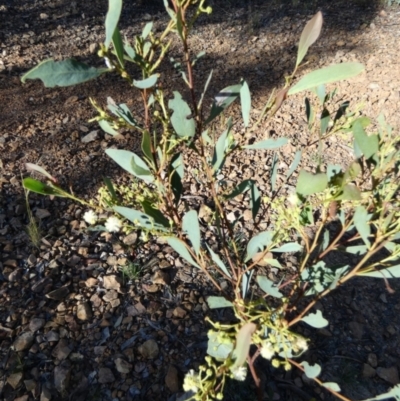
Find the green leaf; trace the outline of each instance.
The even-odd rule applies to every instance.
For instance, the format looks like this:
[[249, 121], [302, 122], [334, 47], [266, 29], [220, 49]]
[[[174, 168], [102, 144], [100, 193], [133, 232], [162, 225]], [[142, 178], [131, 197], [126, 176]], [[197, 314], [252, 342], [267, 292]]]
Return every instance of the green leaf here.
[[50, 186], [32, 178], [28, 177], [23, 180], [23, 184], [24, 188], [32, 192], [34, 192], [43, 195], [50, 195], [64, 197], [61, 193], [54, 188]]
[[116, 201], [118, 199], [113, 185], [111, 181], [108, 177], [104, 177], [103, 180], [111, 196], [113, 201]]
[[177, 238], [173, 237], [168, 237], [167, 239], [167, 243], [184, 259], [189, 263], [194, 266], [200, 268], [200, 267], [193, 259], [189, 252], [186, 244], [182, 241]]
[[220, 334], [221, 333], [209, 330], [207, 335], [209, 340], [208, 339], [208, 343], [207, 354], [214, 358], [218, 361], [223, 361], [227, 359], [233, 350], [234, 346], [232, 342], [231, 342], [229, 338], [224, 338], [224, 342], [221, 342], [220, 338]]
[[167, 228], [170, 227], [169, 219], [164, 216], [161, 212], [161, 211], [155, 208], [147, 201], [142, 201], [141, 204], [146, 214], [152, 218], [155, 222], [156, 223]]
[[282, 252], [280, 253], [287, 252], [298, 252], [302, 250], [302, 246], [299, 244], [295, 242], [290, 242], [292, 243], [287, 243], [278, 248], [271, 249], [271, 252]]
[[229, 143], [227, 139], [229, 133], [226, 129], [219, 137], [215, 146], [212, 162], [213, 168], [215, 174], [222, 168], [225, 158], [225, 154], [228, 148], [229, 144]]
[[109, 134], [113, 136], [115, 136], [119, 135], [118, 131], [117, 131], [111, 127], [111, 125], [107, 122], [109, 121], [103, 120], [99, 120], [98, 123], [102, 130]]
[[108, 149], [104, 152], [112, 159], [121, 167], [131, 174], [149, 183], [153, 182], [154, 178], [146, 163], [138, 156], [130, 151], [115, 149]]
[[45, 87], [52, 87], [59, 86], [61, 87], [70, 86], [85, 82], [96, 78], [109, 69], [98, 69], [72, 59], [56, 62], [52, 59], [48, 59], [43, 61], [25, 74], [24, 74], [20, 81], [24, 84], [27, 79], [39, 79], [44, 83]]
[[309, 172], [305, 170], [301, 170], [299, 174], [296, 188], [296, 192], [302, 196], [306, 196], [311, 195], [315, 193], [324, 191], [328, 185], [328, 179], [326, 173], [320, 173], [314, 174]]
[[199, 255], [200, 251], [200, 229], [199, 225], [197, 212], [195, 210], [191, 210], [185, 214], [182, 221], [182, 229], [188, 236], [197, 255]]
[[211, 310], [212, 309], [229, 307], [233, 307], [233, 304], [225, 298], [220, 296], [209, 296], [207, 299], [207, 303]]
[[360, 200], [362, 199], [360, 190], [353, 184], [346, 184], [342, 189], [340, 193], [333, 198], [336, 200]]
[[132, 126], [141, 130], [141, 128], [138, 123], [133, 116], [129, 108], [126, 104], [121, 104], [117, 105], [111, 97], [108, 97], [107, 100], [108, 105], [107, 106], [110, 111], [115, 115], [120, 118], [124, 119], [128, 124], [132, 125]]
[[273, 161], [272, 161], [270, 178], [271, 180], [271, 187], [272, 191], [275, 191], [276, 181], [277, 177], [278, 165], [279, 158], [277, 153], [274, 153]]
[[145, 130], [142, 135], [142, 139], [141, 148], [143, 152], [143, 153], [151, 164], [154, 164], [154, 160], [153, 155], [151, 149], [151, 140], [150, 133], [146, 130]]
[[362, 205], [358, 206], [357, 207], [353, 217], [354, 224], [357, 230], [367, 247], [370, 248], [370, 244], [369, 237], [371, 234], [371, 228], [368, 222], [370, 218], [367, 211]]
[[211, 255], [211, 257], [214, 262], [227, 276], [231, 278], [232, 277], [230, 273], [225, 265], [217, 254], [206, 244], [207, 248]]
[[122, 69], [124, 68], [124, 48], [121, 35], [119, 30], [116, 26], [112, 39], [113, 44], [117, 57], [117, 58]]
[[214, 101], [209, 116], [205, 122], [207, 124], [217, 117], [224, 110], [239, 96], [242, 85], [238, 83], [237, 85], [233, 85], [225, 88], [219, 92]]
[[123, 216], [128, 220], [135, 224], [148, 230], [156, 229], [160, 231], [167, 231], [165, 227], [156, 223], [152, 217], [140, 211], [133, 209], [125, 207], [119, 206], [114, 206], [113, 209], [118, 213]]
[[246, 127], [248, 126], [250, 121], [251, 101], [251, 96], [250, 91], [248, 85], [246, 81], [243, 81], [242, 87], [241, 87], [240, 91], [240, 95], [242, 114], [245, 128]]
[[358, 275], [377, 278], [384, 278], [388, 279], [393, 278], [400, 278], [400, 264], [398, 265], [392, 266], [384, 269], [371, 271], [367, 272], [359, 272]]
[[257, 276], [257, 281], [261, 289], [266, 293], [276, 298], [281, 298], [284, 296], [283, 295], [272, 281], [270, 281], [267, 277], [263, 276]]
[[393, 398], [398, 401], [400, 401], [400, 384], [398, 384], [387, 392], [377, 396], [362, 401], [376, 401], [385, 400]]
[[368, 250], [367, 246], [365, 245], [357, 245], [355, 246], [346, 247], [345, 249], [345, 253], [346, 252], [357, 255], [361, 255], [365, 254]]
[[156, 73], [145, 79], [141, 80], [134, 80], [132, 85], [139, 89], [148, 89], [154, 86], [156, 83], [159, 77], [159, 75], [160, 74]]
[[292, 163], [287, 173], [286, 178], [288, 178], [291, 176], [298, 166], [301, 160], [302, 152], [301, 150], [297, 150], [296, 153]]
[[198, 106], [198, 107], [200, 110], [207, 90], [212, 78], [213, 72], [213, 70], [211, 70], [207, 80], [204, 87]]
[[270, 231], [265, 231], [260, 233], [255, 236], [248, 242], [247, 247], [247, 252], [245, 262], [246, 262], [252, 258], [258, 251], [262, 251], [264, 247], [268, 246], [271, 242], [273, 238], [274, 233]]
[[182, 155], [181, 153], [177, 153], [172, 157], [170, 166], [169, 167], [169, 171], [172, 189], [174, 196], [175, 204], [178, 204], [180, 199], [183, 192], [183, 186], [182, 181], [184, 174], [184, 165]]
[[326, 383], [321, 383], [322, 386], [328, 389], [338, 392], [342, 391], [341, 390], [340, 386], [337, 383], [333, 382], [324, 382]]
[[270, 139], [258, 142], [255, 143], [251, 145], [246, 145], [242, 147], [245, 149], [267, 149], [271, 150], [272, 149], [276, 149], [288, 143], [288, 139], [286, 138], [279, 138], [275, 140], [274, 139]]
[[105, 26], [106, 36], [104, 44], [107, 50], [111, 42], [114, 32], [117, 27], [121, 12], [122, 8], [122, 0], [109, 0], [109, 4], [105, 22]]
[[27, 169], [27, 170], [32, 171], [38, 172], [40, 174], [46, 177], [51, 181], [55, 183], [57, 182], [56, 178], [55, 178], [43, 168], [41, 166], [31, 163], [26, 163], [25, 165]]
[[252, 336], [255, 331], [257, 327], [254, 323], [248, 322], [242, 326], [237, 334], [236, 339], [236, 345], [233, 354], [236, 358], [231, 370], [240, 367], [244, 364], [249, 353], [251, 342], [252, 344]]
[[311, 379], [315, 378], [319, 375], [321, 371], [321, 367], [317, 364], [311, 365], [307, 364], [309, 363], [304, 361], [299, 364], [303, 366], [306, 376]]
[[315, 113], [313, 108], [308, 98], [306, 96], [305, 100], [306, 114], [308, 126], [308, 127], [310, 131], [314, 122], [315, 117]]
[[252, 276], [254, 272], [254, 270], [251, 270], [247, 272], [242, 276], [242, 295], [243, 299], [245, 299], [249, 288]]
[[135, 51], [131, 46], [127, 40], [124, 44], [124, 49], [127, 54], [132, 61], [136, 61], [136, 60], [138, 56]]
[[326, 133], [328, 129], [330, 120], [330, 115], [328, 110], [324, 108], [324, 109], [321, 114], [320, 123], [320, 131], [321, 135], [327, 134]]
[[143, 29], [141, 36], [144, 41], [150, 33], [153, 27], [153, 22], [148, 22]]
[[364, 66], [359, 63], [342, 63], [340, 64], [332, 65], [309, 73], [304, 76], [298, 83], [289, 89], [288, 94], [289, 96], [302, 91], [311, 89], [320, 85], [334, 82], [342, 80], [348, 79], [357, 75], [364, 71]]
[[252, 211], [252, 217], [254, 221], [256, 217], [261, 205], [261, 198], [260, 193], [256, 185], [254, 183], [250, 188], [250, 207]]
[[330, 323], [323, 316], [320, 310], [318, 310], [314, 313], [311, 313], [301, 319], [303, 321], [309, 325], [315, 328], [321, 328], [325, 327]]
[[378, 135], [374, 134], [375, 135], [367, 135], [364, 130], [362, 124], [357, 120], [353, 125], [352, 129], [354, 137], [356, 142], [363, 154], [366, 159], [368, 159], [376, 153], [379, 149], [379, 140]]
[[318, 38], [320, 34], [323, 22], [322, 12], [321, 14], [320, 10], [306, 25], [303, 30], [300, 39], [298, 49], [297, 59], [296, 63], [296, 67], [300, 65], [301, 62], [304, 58], [309, 48]]
[[227, 200], [232, 199], [237, 196], [244, 193], [249, 189], [250, 189], [252, 185], [255, 185], [255, 181], [249, 179], [241, 182], [230, 194], [225, 196], [226, 201]]
[[326, 90], [325, 85], [322, 84], [315, 88], [317, 96], [318, 96], [321, 105], [323, 105], [325, 103], [326, 95]]
[[186, 102], [182, 98], [181, 94], [177, 91], [173, 91], [174, 99], [169, 100], [168, 106], [173, 112], [171, 118], [171, 123], [177, 135], [181, 137], [192, 137], [195, 135], [195, 131], [196, 127], [194, 119], [190, 117], [192, 112], [190, 108]]

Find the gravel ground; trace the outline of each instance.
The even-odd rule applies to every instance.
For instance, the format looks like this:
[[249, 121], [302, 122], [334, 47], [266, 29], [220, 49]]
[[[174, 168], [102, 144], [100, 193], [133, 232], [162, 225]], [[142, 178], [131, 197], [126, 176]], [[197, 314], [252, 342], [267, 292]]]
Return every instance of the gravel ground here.
[[[103, 65], [96, 55], [96, 44], [103, 41], [103, 23], [107, 5], [105, 1], [75, 2], [5, 0], [0, 5], [0, 146], [1, 150], [0, 247], [0, 397], [6, 401], [51, 400], [177, 400], [181, 393], [183, 375], [202, 361], [205, 354], [207, 327], [203, 325], [204, 316], [210, 314], [204, 298], [212, 292], [212, 287], [198, 271], [187, 265], [162, 242], [152, 241], [139, 248], [137, 235], [100, 235], [86, 230], [82, 208], [64, 200], [30, 196], [30, 207], [40, 226], [43, 235], [37, 248], [27, 232], [28, 220], [25, 197], [21, 185], [21, 175], [26, 176], [25, 162], [39, 163], [57, 177], [62, 185], [87, 198], [95, 194], [105, 175], [122, 184], [129, 181], [117, 166], [104, 156], [104, 149], [112, 146], [136, 150], [141, 146], [134, 135], [128, 133], [121, 139], [110, 138], [94, 123], [86, 122], [94, 115], [88, 97], [96, 98], [103, 105], [109, 95], [117, 102], [125, 102], [140, 115], [137, 99], [118, 77], [109, 75], [74, 88], [47, 89], [39, 82], [20, 83], [21, 75], [44, 58], [75, 57], [96, 66]], [[200, 21], [191, 40], [192, 52], [207, 51], [196, 77], [201, 87], [214, 67], [214, 79], [210, 94], [245, 77], [252, 90], [255, 122], [273, 86], [282, 84], [284, 75], [290, 72], [296, 56], [296, 44], [305, 22], [320, 8], [324, 13], [325, 23], [321, 37], [309, 53], [308, 64], [301, 73], [336, 62], [356, 60], [365, 64], [366, 72], [351, 81], [338, 84], [338, 98], [356, 105], [363, 102], [365, 114], [374, 118], [382, 111], [393, 127], [400, 127], [399, 8], [383, 9], [373, 2], [317, 2], [308, 8], [275, 2], [214, 2], [214, 16]], [[362, 399], [386, 390], [399, 382], [400, 356], [400, 293], [388, 294], [382, 281], [356, 279], [338, 290], [318, 306], [331, 323], [327, 328], [315, 331], [299, 325], [298, 330], [314, 339], [305, 359], [323, 365], [322, 380], [339, 382], [345, 395], [353, 399]], [[285, 136], [291, 140], [279, 153], [278, 182], [282, 180], [297, 148], [306, 145], [302, 166], [315, 166], [316, 146], [309, 136], [304, 119], [303, 100], [300, 96], [289, 99], [273, 119], [252, 134], [250, 139]], [[330, 395], [312, 384], [298, 372], [281, 372], [261, 363], [267, 400], [286, 400], [333, 399]], [[263, 178], [270, 168], [273, 155], [267, 152], [248, 152], [245, 157], [227, 163], [222, 173], [228, 182], [253, 177], [262, 191], [270, 191], [270, 184]], [[122, 18], [123, 33], [130, 37], [140, 31], [146, 21], [154, 19], [157, 30], [166, 22], [157, 2], [125, 2]], [[352, 159], [344, 139], [332, 137], [326, 143], [325, 162], [345, 163]], [[233, 382], [226, 392], [226, 400], [255, 400], [251, 384], [238, 389]], [[193, 177], [186, 183], [198, 199], [193, 201], [194, 207], [202, 207], [202, 191]], [[167, 88], [179, 86], [178, 75], [164, 80]], [[244, 213], [242, 204], [232, 202], [230, 213]], [[239, 106], [235, 104], [229, 111], [238, 116]], [[243, 127], [237, 124], [236, 135], [243, 134]], [[179, 54], [174, 42], [171, 54]], [[392, 288], [399, 290], [400, 285], [393, 281]], [[297, 262], [286, 260], [287, 267]], [[249, 227], [244, 215], [243, 227]]]

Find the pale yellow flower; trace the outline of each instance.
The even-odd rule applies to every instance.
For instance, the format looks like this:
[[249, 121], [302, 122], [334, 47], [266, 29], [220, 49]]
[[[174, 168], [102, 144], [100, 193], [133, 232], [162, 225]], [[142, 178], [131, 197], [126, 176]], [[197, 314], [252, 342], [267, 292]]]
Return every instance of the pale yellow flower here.
[[121, 220], [116, 217], [112, 216], [110, 216], [107, 220], [105, 224], [105, 228], [110, 232], [117, 232], [121, 229], [122, 225], [122, 224]]
[[88, 224], [93, 225], [97, 222], [98, 218], [98, 216], [92, 211], [94, 210], [90, 210], [85, 213], [84, 212], [83, 218]]

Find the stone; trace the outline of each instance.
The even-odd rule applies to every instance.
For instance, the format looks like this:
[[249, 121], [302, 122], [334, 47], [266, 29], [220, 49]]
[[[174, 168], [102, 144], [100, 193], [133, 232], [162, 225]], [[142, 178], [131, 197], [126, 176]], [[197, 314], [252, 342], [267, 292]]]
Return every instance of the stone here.
[[103, 285], [105, 289], [111, 290], [115, 290], [119, 292], [120, 292], [122, 282], [120, 278], [115, 275], [107, 275], [109, 276], [104, 276], [104, 278]]
[[165, 379], [165, 384], [167, 388], [172, 392], [170, 393], [176, 393], [178, 392], [180, 388], [179, 384], [178, 371], [175, 366], [171, 365], [169, 365], [167, 373]]
[[24, 380], [24, 384], [27, 391], [30, 392], [34, 390], [35, 390], [36, 386], [36, 384], [35, 380], [30, 379], [28, 380]]
[[153, 359], [157, 357], [159, 352], [159, 348], [157, 343], [154, 339], [150, 339], [146, 341], [140, 346], [139, 347], [139, 351], [142, 356], [147, 359]]
[[63, 363], [55, 367], [54, 372], [54, 385], [58, 392], [62, 394], [65, 393], [69, 385], [70, 378], [71, 372], [71, 367], [69, 363]]
[[36, 215], [39, 219], [43, 219], [48, 217], [52, 215], [51, 214], [47, 209], [42, 209], [38, 208], [35, 213]]
[[121, 358], [118, 358], [114, 360], [115, 365], [118, 372], [126, 374], [130, 372], [132, 369], [132, 364], [131, 364], [128, 362]]
[[19, 373], [14, 373], [10, 375], [7, 379], [7, 383], [14, 389], [16, 389], [20, 384], [22, 380], [23, 374], [22, 372], [17, 372]]
[[45, 13], [40, 13], [40, 19], [43, 20], [47, 20], [49, 17], [49, 15]]
[[58, 343], [53, 350], [51, 355], [55, 358], [61, 361], [66, 359], [72, 351], [66, 339], [61, 339]]
[[377, 375], [384, 380], [392, 384], [392, 385], [396, 385], [399, 384], [399, 376], [397, 367], [393, 366], [394, 367], [386, 368], [378, 367], [376, 370]]
[[42, 386], [42, 389], [40, 397], [40, 401], [50, 401], [52, 397], [50, 390], [45, 386]]
[[78, 304], [77, 309], [77, 315], [78, 319], [85, 321], [90, 319], [92, 316], [92, 312], [91, 307], [89, 302], [86, 302]]
[[52, 330], [47, 333], [46, 333], [45, 337], [47, 341], [51, 342], [55, 342], [59, 341], [59, 334], [53, 330]]
[[368, 354], [367, 361], [368, 359], [368, 364], [372, 366], [374, 368], [376, 368], [378, 363], [377, 355], [373, 353], [369, 353], [371, 354]]
[[98, 285], [98, 279], [91, 277], [89, 278], [85, 281], [85, 284], [88, 288], [95, 287]]
[[63, 300], [69, 293], [69, 290], [67, 286], [63, 286], [50, 292], [47, 294], [46, 293], [46, 298], [47, 298], [59, 301]]
[[103, 384], [107, 383], [111, 383], [115, 381], [115, 378], [110, 368], [100, 368], [99, 373], [99, 380], [98, 378], [99, 383]]
[[14, 399], [14, 401], [28, 401], [29, 397], [29, 395], [25, 395]]
[[98, 135], [98, 131], [97, 130], [93, 130], [95, 131], [92, 131], [86, 135], [81, 139], [81, 142], [85, 143], [89, 143], [97, 139]]
[[171, 281], [170, 277], [168, 273], [163, 271], [157, 271], [153, 276], [151, 280], [154, 283], [152, 284], [169, 285]]
[[355, 338], [360, 339], [362, 338], [364, 330], [364, 326], [361, 324], [357, 322], [354, 321], [349, 323], [349, 327], [353, 334], [354, 334]]
[[363, 377], [370, 378], [374, 377], [376, 374], [376, 373], [375, 369], [368, 364], [364, 363], [363, 366], [363, 373], [362, 371]]
[[173, 311], [173, 316], [179, 318], [184, 318], [186, 316], [187, 312], [187, 311], [183, 309], [184, 308], [177, 306]]
[[129, 234], [123, 239], [123, 243], [129, 246], [134, 245], [136, 243], [137, 239], [137, 233], [134, 232]]
[[127, 312], [128, 316], [138, 316], [145, 313], [146, 311], [146, 309], [144, 305], [139, 302], [137, 304], [127, 307]]
[[47, 285], [52, 283], [52, 279], [48, 277], [44, 277], [36, 282], [32, 285], [31, 290], [36, 293], [38, 293], [42, 292], [45, 287]]
[[118, 298], [118, 292], [114, 290], [109, 290], [111, 291], [107, 291], [105, 295], [103, 296], [103, 300], [106, 302], [110, 302]]
[[34, 334], [30, 332], [28, 332], [21, 334], [14, 342], [14, 348], [16, 352], [22, 351], [28, 349], [32, 346], [34, 339]]
[[92, 304], [94, 308], [98, 308], [102, 304], [102, 300], [101, 299], [98, 295], [97, 293], [96, 293], [91, 296], [90, 301]]
[[29, 328], [31, 332], [36, 332], [36, 331], [41, 329], [45, 324], [45, 320], [41, 318], [32, 318], [29, 324]]

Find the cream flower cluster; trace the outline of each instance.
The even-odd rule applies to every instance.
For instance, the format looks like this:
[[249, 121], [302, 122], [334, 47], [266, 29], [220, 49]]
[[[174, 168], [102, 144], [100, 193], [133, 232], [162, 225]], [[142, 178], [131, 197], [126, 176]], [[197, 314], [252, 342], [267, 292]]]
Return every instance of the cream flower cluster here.
[[[122, 226], [122, 221], [116, 217], [115, 216], [111, 216], [106, 220], [105, 224], [105, 228], [110, 232], [119, 232]], [[83, 216], [83, 218], [88, 224], [93, 225], [98, 221], [98, 217], [96, 213], [92, 210], [88, 210], [90, 211], [85, 212]]]

